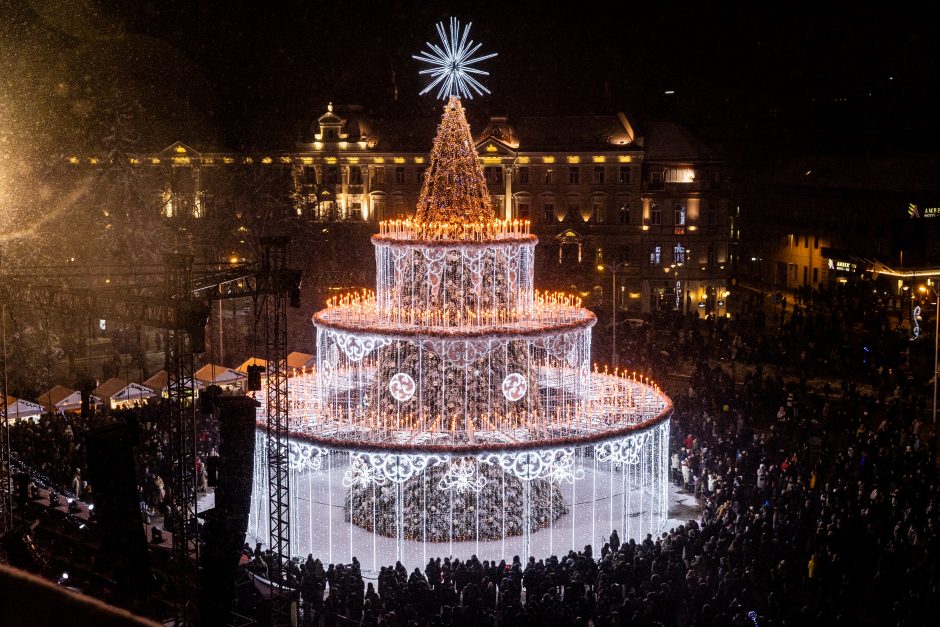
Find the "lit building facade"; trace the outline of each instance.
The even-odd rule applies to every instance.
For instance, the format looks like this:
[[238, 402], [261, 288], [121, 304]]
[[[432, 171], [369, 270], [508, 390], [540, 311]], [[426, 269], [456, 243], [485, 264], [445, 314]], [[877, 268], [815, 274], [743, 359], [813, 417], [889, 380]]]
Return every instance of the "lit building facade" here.
[[[722, 313], [717, 305], [733, 258], [734, 218], [727, 189], [723, 162], [679, 125], [667, 122], [633, 123], [622, 113], [608, 116], [498, 117], [470, 123], [478, 131], [476, 144], [495, 209], [500, 217], [529, 220], [541, 242], [538, 262], [547, 287], [576, 291], [591, 304], [609, 303], [613, 284], [620, 310], [637, 314], [657, 309], [675, 309]], [[331, 104], [292, 149], [253, 154], [204, 151], [179, 142], [157, 153], [130, 156], [130, 163], [147, 173], [140, 178], [158, 216], [181, 223], [208, 221], [222, 223], [231, 243], [224, 244], [224, 258], [250, 256], [246, 237], [259, 228], [250, 217], [265, 202], [282, 218], [309, 223], [370, 223], [414, 213], [438, 119], [384, 119], [369, 117], [357, 106], [334, 108]], [[71, 157], [74, 166], [101, 166], [104, 157]], [[610, 269], [616, 269], [616, 281], [611, 282]]]

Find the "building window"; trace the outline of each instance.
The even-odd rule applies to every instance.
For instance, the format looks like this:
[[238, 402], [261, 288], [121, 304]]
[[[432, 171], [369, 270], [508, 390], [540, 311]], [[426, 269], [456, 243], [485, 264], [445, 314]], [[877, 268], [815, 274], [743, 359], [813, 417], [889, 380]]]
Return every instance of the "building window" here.
[[631, 170], [630, 166], [620, 166], [619, 171], [619, 184], [624, 185], [629, 185], [631, 182]]
[[595, 250], [595, 256], [594, 254], [595, 259], [594, 261], [595, 265], [599, 265], [604, 263], [604, 251], [602, 247], [597, 247]]
[[544, 184], [548, 185], [554, 183], [554, 174], [553, 169], [549, 168], [545, 170], [544, 177]]
[[372, 174], [372, 184], [385, 184], [385, 166], [378, 166], [373, 169]]
[[663, 169], [654, 169], [650, 171], [650, 181], [649, 186], [653, 189], [662, 189], [663, 185]]
[[593, 184], [604, 184], [605, 180], [605, 166], [594, 166], [593, 175]]
[[665, 182], [672, 183], [690, 183], [694, 182], [695, 178], [693, 169], [688, 167], [683, 168], [667, 168], [665, 175]]
[[303, 184], [311, 186], [315, 186], [317, 183], [317, 178], [316, 169], [313, 167], [309, 167], [303, 169]]
[[569, 167], [569, 184], [579, 184], [580, 178], [580, 168], [576, 166], [571, 166], [573, 167]]
[[629, 204], [625, 203], [619, 207], [619, 220], [620, 224], [630, 224], [630, 208]]
[[661, 265], [662, 261], [662, 246], [659, 244], [650, 244], [649, 251], [649, 264], [652, 266], [657, 266]]
[[592, 207], [592, 214], [591, 218], [594, 223], [603, 223], [603, 205], [599, 203], [594, 203]]
[[707, 222], [709, 226], [715, 226], [717, 223], [717, 205], [713, 202], [709, 202], [707, 209]]
[[707, 264], [709, 267], [713, 267], [717, 265], [717, 258], [716, 251], [713, 245], [709, 245], [707, 253]]
[[684, 264], [686, 260], [686, 250], [681, 243], [677, 243], [674, 247], [674, 263], [679, 264]]
[[650, 209], [650, 224], [655, 226], [662, 224], [662, 212], [660, 206], [655, 204], [651, 204]]
[[349, 183], [352, 185], [362, 185], [362, 178], [361, 169], [356, 166], [351, 166], [349, 170]]
[[527, 220], [529, 219], [529, 204], [525, 203], [520, 203], [518, 206], [518, 219]]
[[395, 184], [401, 185], [405, 183], [405, 167], [401, 166], [395, 167]]
[[419, 186], [423, 185], [425, 172], [426, 168], [421, 167], [423, 168], [418, 168], [416, 172], [417, 176], [417, 182]]
[[565, 220], [569, 222], [581, 222], [582, 218], [579, 205], [575, 203], [568, 204]]
[[329, 166], [327, 174], [327, 182], [330, 184], [335, 184], [339, 182], [339, 171], [337, 166]]
[[484, 175], [487, 183], [492, 184], [501, 184], [503, 181], [503, 172], [502, 167], [497, 166], [495, 167], [484, 167]]
[[[818, 236], [814, 236], [814, 249], [818, 249], [819, 247], [819, 238]], [[815, 278], [814, 281], [815, 282], [816, 282]]]
[[555, 208], [553, 203], [545, 203], [543, 207], [544, 218], [545, 222], [550, 223], [555, 221]]
[[674, 205], [674, 226], [684, 226], [686, 223], [686, 205], [683, 203], [678, 203]]
[[809, 247], [809, 239], [808, 235], [804, 235], [804, 245], [803, 247], [808, 249]]
[[819, 280], [818, 275], [819, 277], [819, 268], [814, 266], [813, 271], [813, 284], [817, 284]]
[[617, 265], [628, 265], [630, 261], [630, 250], [628, 246], [622, 246], [619, 250], [616, 261]]
[[529, 184], [529, 167], [520, 167], [518, 170], [518, 180], [519, 184]]

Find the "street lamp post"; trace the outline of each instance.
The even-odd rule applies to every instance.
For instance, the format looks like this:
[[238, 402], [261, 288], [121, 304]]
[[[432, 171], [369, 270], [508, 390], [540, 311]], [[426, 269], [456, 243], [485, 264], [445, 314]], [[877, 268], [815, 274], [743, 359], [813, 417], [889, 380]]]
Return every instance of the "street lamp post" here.
[[940, 348], [940, 293], [932, 286], [925, 287], [921, 286], [918, 290], [925, 294], [928, 289], [932, 292], [936, 299], [935, 325], [934, 342], [935, 346], [934, 355], [933, 399], [932, 414], [932, 433], [934, 441], [934, 458], [936, 461], [938, 443], [937, 432], [937, 417], [938, 365], [938, 348]]
[[618, 365], [617, 342], [617, 305], [616, 282], [616, 273], [620, 267], [629, 265], [629, 262], [625, 261], [611, 266], [600, 262], [597, 266], [598, 271], [608, 270], [611, 274], [612, 286], [611, 294], [612, 302], [612, 351], [611, 364], [615, 369]]

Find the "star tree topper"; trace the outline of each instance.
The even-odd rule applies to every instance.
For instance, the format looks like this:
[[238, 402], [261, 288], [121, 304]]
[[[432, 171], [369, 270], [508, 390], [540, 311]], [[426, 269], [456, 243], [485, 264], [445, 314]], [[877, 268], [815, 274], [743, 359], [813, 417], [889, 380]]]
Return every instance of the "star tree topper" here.
[[488, 72], [471, 66], [498, 55], [494, 53], [473, 57], [483, 44], [467, 40], [472, 23], [468, 23], [461, 31], [461, 23], [455, 18], [451, 18], [449, 32], [445, 27], [445, 22], [439, 22], [436, 27], [441, 41], [440, 45], [426, 41], [427, 50], [422, 51], [420, 55], [412, 55], [415, 60], [430, 64], [429, 68], [420, 71], [419, 74], [428, 75], [434, 80], [419, 94], [423, 95], [438, 87], [437, 98], [462, 97], [472, 99], [475, 91], [477, 95], [490, 94], [489, 90], [472, 75], [489, 76]]

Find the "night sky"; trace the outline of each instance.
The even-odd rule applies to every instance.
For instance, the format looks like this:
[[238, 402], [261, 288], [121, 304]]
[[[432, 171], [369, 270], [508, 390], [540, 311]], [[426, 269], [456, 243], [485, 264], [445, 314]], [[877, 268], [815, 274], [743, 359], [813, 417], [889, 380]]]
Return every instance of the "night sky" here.
[[499, 56], [485, 63], [493, 95], [470, 103], [471, 116], [606, 113], [622, 110], [637, 119], [672, 119], [683, 123], [734, 161], [751, 162], [815, 153], [936, 152], [938, 134], [933, 97], [939, 69], [935, 16], [897, 8], [876, 10], [855, 6], [842, 15], [823, 15], [816, 9], [757, 14], [726, 10], [708, 2], [666, 9], [621, 3], [489, 2], [443, 4], [414, 2], [258, 2], [252, 3], [175, 1], [70, 3], [51, 0], [9, 0], [0, 33], [4, 97], [23, 130], [41, 130], [50, 142], [93, 146], [104, 131], [99, 117], [122, 102], [135, 103], [141, 144], [158, 148], [175, 139], [217, 148], [288, 148], [329, 102], [364, 105], [373, 114], [391, 116], [438, 115], [439, 103], [417, 95], [423, 85], [412, 58], [434, 34], [434, 23], [451, 15], [474, 22], [471, 36]]

